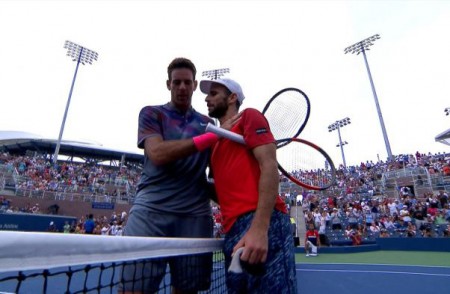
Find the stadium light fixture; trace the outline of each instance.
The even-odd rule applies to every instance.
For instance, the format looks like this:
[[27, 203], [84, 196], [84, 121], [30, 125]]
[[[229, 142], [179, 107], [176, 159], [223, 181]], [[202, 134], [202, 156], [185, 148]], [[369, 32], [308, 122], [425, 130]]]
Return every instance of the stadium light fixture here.
[[343, 142], [336, 145], [336, 147], [338, 147], [343, 146], [348, 144], [348, 142], [347, 141], [343, 141]]
[[350, 118], [346, 117], [346, 118], [339, 120], [335, 122], [328, 126], [328, 131], [331, 132], [337, 129], [338, 133], [339, 144], [336, 145], [336, 147], [340, 147], [341, 151], [342, 158], [344, 167], [346, 170], [346, 163], [343, 146], [349, 143], [346, 141], [342, 142], [340, 130], [343, 127], [350, 124], [351, 123]]
[[80, 63], [84, 65], [87, 63], [92, 65], [92, 63], [98, 59], [98, 53], [70, 41], [65, 41], [64, 48], [67, 49], [67, 56], [71, 56], [72, 60], [77, 62], [74, 75], [71, 86], [62, 122], [59, 134], [57, 144], [53, 157], [53, 163], [56, 167], [58, 158], [61, 142], [70, 103], [77, 74]]
[[202, 76], [206, 76], [208, 78], [212, 80], [216, 80], [223, 76], [225, 74], [230, 72], [230, 69], [228, 68], [224, 68], [220, 69], [217, 69], [205, 71], [202, 72]]
[[363, 54], [365, 63], [369, 78], [374, 98], [381, 127], [386, 148], [389, 161], [393, 159], [392, 153], [389, 141], [384, 122], [381, 110], [379, 104], [378, 99], [372, 77], [366, 55], [365, 51], [370, 50], [369, 47], [373, 45], [376, 40], [380, 39], [380, 35], [377, 34], [372, 36], [350, 46], [344, 49], [344, 54], [350, 53], [359, 55], [361, 53]]

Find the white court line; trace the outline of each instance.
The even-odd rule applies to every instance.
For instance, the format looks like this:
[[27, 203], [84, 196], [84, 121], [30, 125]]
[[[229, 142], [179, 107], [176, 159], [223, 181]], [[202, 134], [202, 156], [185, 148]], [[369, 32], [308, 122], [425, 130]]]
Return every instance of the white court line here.
[[433, 268], [450, 268], [450, 266], [436, 265], [417, 265], [405, 264], [407, 265], [401, 264], [379, 264], [359, 263], [305, 263], [301, 262], [303, 263], [296, 263], [296, 265], [356, 265], [361, 266], [359, 265], [366, 266], [389, 266], [408, 267], [414, 267]]
[[353, 273], [368, 273], [389, 274], [394, 274], [409, 275], [428, 276], [449, 277], [450, 277], [450, 274], [438, 274], [424, 273], [410, 272], [390, 271], [374, 271], [354, 270], [330, 270], [310, 269], [298, 269], [297, 267], [296, 271], [311, 272], [332, 272]]

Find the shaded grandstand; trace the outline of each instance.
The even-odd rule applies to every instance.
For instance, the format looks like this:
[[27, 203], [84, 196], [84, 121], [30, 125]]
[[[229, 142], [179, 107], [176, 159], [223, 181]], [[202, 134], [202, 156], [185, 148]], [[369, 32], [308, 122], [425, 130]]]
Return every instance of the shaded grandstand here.
[[[117, 166], [121, 164], [142, 165], [144, 158], [144, 154], [130, 152], [104, 147], [100, 145], [86, 142], [62, 140], [59, 153], [67, 158], [66, 161], [80, 160], [85, 162], [90, 161], [97, 163], [106, 162]], [[39, 135], [25, 132], [9, 131], [0, 131], [0, 152], [7, 152], [12, 155], [41, 155], [51, 160], [57, 144], [57, 140], [53, 139], [45, 138]]]
[[[12, 197], [14, 205], [21, 208], [39, 203], [42, 209], [41, 213], [47, 213], [48, 208], [58, 204], [60, 214], [70, 215], [78, 217], [90, 213], [104, 213], [108, 210], [128, 211], [135, 193], [135, 182], [142, 168], [144, 156], [141, 154], [108, 148], [92, 143], [62, 140], [60, 148], [58, 164], [54, 165], [52, 158], [58, 140], [45, 138], [38, 135], [24, 132], [2, 131], [0, 135], [0, 153], [2, 157], [0, 164], [0, 193], [4, 196]], [[81, 169], [80, 173], [89, 169], [91, 175], [93, 167], [101, 167], [102, 174], [96, 174], [93, 180], [89, 179], [87, 175], [74, 184], [72, 179], [61, 179], [61, 174], [66, 166]], [[45, 187], [35, 179], [20, 169], [20, 165], [25, 166], [31, 162], [36, 165], [37, 172], [43, 173], [51, 173], [57, 180], [45, 179]], [[8, 162], [7, 157], [19, 158], [20, 164]], [[40, 174], [38, 178], [43, 178]]]

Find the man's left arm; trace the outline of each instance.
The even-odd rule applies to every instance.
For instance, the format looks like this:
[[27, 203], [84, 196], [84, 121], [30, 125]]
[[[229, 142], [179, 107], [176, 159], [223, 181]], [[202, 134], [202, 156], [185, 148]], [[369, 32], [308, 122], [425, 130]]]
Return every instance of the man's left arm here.
[[268, 250], [268, 232], [272, 213], [275, 205], [276, 197], [278, 195], [279, 175], [277, 167], [276, 152], [276, 147], [274, 143], [262, 145], [256, 147], [252, 150], [255, 157], [259, 164], [261, 172], [259, 182], [259, 197], [256, 211], [250, 227], [248, 231], [235, 247], [234, 250], [244, 246], [245, 248], [240, 259], [251, 263], [249, 264], [262, 263], [266, 261]]

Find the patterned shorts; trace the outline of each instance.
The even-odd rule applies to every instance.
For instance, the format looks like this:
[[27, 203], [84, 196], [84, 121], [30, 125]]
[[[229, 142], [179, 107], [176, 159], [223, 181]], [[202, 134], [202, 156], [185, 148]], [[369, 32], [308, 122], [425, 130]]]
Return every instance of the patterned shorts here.
[[[243, 273], [236, 274], [227, 271], [227, 281], [228, 293], [274, 293], [297, 294], [297, 286], [295, 262], [294, 243], [290, 219], [288, 215], [275, 210], [272, 215], [268, 234], [269, 244], [269, 249], [266, 263], [264, 265], [263, 274], [251, 274], [245, 270]], [[255, 212], [251, 212], [239, 217], [225, 237], [224, 250], [226, 262], [226, 268], [228, 268], [231, 262], [231, 255], [233, 248], [249, 229]]]

